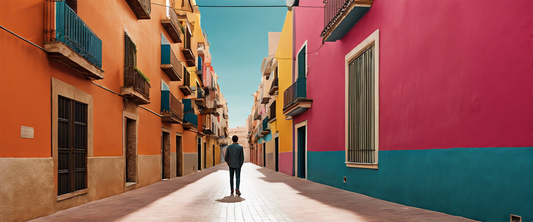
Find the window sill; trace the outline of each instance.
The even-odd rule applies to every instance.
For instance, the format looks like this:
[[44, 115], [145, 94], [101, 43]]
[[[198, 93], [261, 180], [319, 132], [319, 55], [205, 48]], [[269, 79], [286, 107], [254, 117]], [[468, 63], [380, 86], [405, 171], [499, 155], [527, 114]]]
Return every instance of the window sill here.
[[85, 189], [84, 189], [72, 192], [73, 193], [64, 194], [60, 196], [57, 197], [57, 200], [58, 202], [61, 201], [72, 198], [73, 197], [83, 195], [88, 193], [88, 188], [87, 188]]
[[367, 164], [359, 163], [345, 162], [346, 166], [347, 167], [358, 168], [371, 169], [375, 169], [377, 170], [378, 168], [378, 164]]

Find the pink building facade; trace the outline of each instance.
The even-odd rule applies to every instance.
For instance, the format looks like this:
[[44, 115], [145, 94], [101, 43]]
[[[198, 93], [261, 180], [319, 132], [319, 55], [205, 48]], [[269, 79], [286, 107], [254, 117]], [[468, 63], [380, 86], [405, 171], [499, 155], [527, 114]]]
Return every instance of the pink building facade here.
[[[307, 0], [294, 7], [293, 82], [306, 77], [306, 95], [296, 106], [285, 103], [284, 113], [294, 119], [294, 175], [314, 181], [381, 199], [484, 221], [507, 221], [511, 215], [520, 215], [524, 221], [533, 220], [533, 172], [533, 25], [533, 2], [529, 0], [516, 0], [511, 3], [479, 0], [460, 1], [394, 0], [346, 1], [371, 3], [367, 11], [347, 29], [347, 33], [334, 42], [320, 36], [324, 29], [324, 4], [322, 0]], [[367, 122], [371, 128], [370, 144], [372, 148], [370, 161], [351, 161], [348, 150], [350, 142], [360, 135], [350, 130], [350, 83], [352, 63], [371, 49], [373, 81], [368, 83], [372, 121]]]

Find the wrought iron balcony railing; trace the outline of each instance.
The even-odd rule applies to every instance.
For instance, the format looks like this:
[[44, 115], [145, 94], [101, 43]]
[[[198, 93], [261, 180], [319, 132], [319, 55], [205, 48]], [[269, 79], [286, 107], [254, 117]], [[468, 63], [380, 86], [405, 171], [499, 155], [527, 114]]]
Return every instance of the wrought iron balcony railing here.
[[363, 17], [370, 8], [372, 6], [373, 0], [326, 0], [324, 7], [324, 28], [320, 36], [324, 38], [324, 41], [330, 42], [339, 40]]
[[123, 95], [129, 98], [133, 98], [135, 103], [136, 102], [139, 104], [145, 104], [149, 103], [150, 98], [149, 97], [150, 89], [150, 85], [145, 77], [139, 73], [139, 70], [133, 67], [126, 66], [124, 69], [124, 85], [122, 89], [122, 95]]
[[278, 78], [274, 78], [271, 85], [269, 92], [269, 95], [274, 95], [277, 90], [278, 92]]
[[261, 68], [261, 72], [263, 76], [267, 77], [268, 80], [270, 75], [277, 65], [277, 61], [274, 56], [268, 56], [270, 57], [265, 57], [263, 60]]
[[185, 57], [186, 61], [186, 65], [189, 67], [195, 66], [196, 64], [196, 57], [193, 52], [192, 49], [188, 48], [184, 48], [183, 47], [182, 52]]
[[[50, 57], [76, 69], [92, 78], [99, 79], [103, 79], [102, 62], [102, 41], [76, 13], [68, 6], [64, 0], [47, 0], [45, 10], [46, 21], [45, 26], [45, 50], [53, 55]], [[73, 51], [87, 61], [79, 61], [76, 57], [63, 52], [67, 50]], [[66, 45], [68, 48], [61, 50], [61, 44]], [[91, 65], [96, 67], [87, 67]]]
[[269, 108], [269, 122], [271, 122], [276, 119], [276, 101], [272, 102]]
[[303, 78], [298, 78], [295, 83], [292, 84], [284, 93], [284, 106], [283, 108], [285, 109], [295, 103], [300, 99], [306, 99], [306, 87], [307, 87], [306, 83], [306, 79], [305, 77]]
[[182, 78], [182, 76], [184, 68], [177, 58], [172, 49], [170, 44], [162, 44], [161, 47], [161, 69], [170, 77], [171, 81], [180, 81]]
[[180, 85], [179, 87], [181, 91], [182, 91], [185, 96], [191, 95], [192, 93], [192, 91], [190, 85], [190, 81], [191, 77], [190, 74], [186, 68], [183, 68], [184, 72], [183, 85]]
[[161, 111], [162, 119], [165, 121], [175, 123], [182, 123], [183, 119], [183, 113], [184, 105], [169, 92], [171, 91], [161, 91]]
[[269, 121], [268, 123], [269, 118], [267, 117], [265, 117], [262, 121], [262, 123], [260, 127], [260, 135], [263, 136], [264, 136], [270, 133], [269, 125]]
[[174, 43], [182, 43], [183, 41], [182, 36], [182, 32], [183, 28], [180, 23], [178, 17], [176, 13], [173, 9], [169, 9], [169, 17], [161, 20], [161, 23], [164, 28]]

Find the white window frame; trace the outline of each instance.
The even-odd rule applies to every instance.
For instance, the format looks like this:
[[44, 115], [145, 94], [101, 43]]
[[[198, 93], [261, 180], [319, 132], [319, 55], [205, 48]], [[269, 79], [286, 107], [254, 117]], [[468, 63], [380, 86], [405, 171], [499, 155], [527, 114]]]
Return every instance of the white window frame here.
[[[347, 167], [351, 167], [373, 169], [378, 169], [379, 139], [379, 61], [380, 56], [379, 33], [379, 28], [369, 36], [358, 45], [345, 55], [345, 159], [345, 163]], [[374, 121], [375, 137], [374, 135], [375, 149], [375, 163], [368, 164], [348, 162], [348, 125], [346, 122], [348, 119], [348, 100], [349, 68], [349, 63], [355, 59], [371, 46], [374, 46], [374, 57], [375, 55], [374, 64], [374, 71], [375, 69], [374, 78], [375, 82], [374, 83], [374, 114], [375, 116]]]

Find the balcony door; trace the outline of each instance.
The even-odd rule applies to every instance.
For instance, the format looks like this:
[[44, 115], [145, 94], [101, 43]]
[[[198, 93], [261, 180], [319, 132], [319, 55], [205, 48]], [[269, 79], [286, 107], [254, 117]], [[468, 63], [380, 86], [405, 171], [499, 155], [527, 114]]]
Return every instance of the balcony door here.
[[161, 153], [161, 167], [162, 179], [169, 179], [170, 177], [170, 133], [168, 132], [163, 132], [162, 134]]
[[295, 126], [296, 130], [296, 136], [295, 134], [296, 142], [296, 146], [294, 160], [295, 164], [295, 168], [296, 172], [295, 175], [300, 178], [307, 178], [307, 171], [306, 173], [307, 165], [307, 121], [303, 121], [305, 122], [300, 123]]
[[202, 168], [202, 163], [201, 159], [202, 155], [202, 149], [201, 147], [202, 141], [200, 137], [198, 137], [197, 144], [197, 150], [198, 164], [197, 162], [198, 166], [198, 170], [201, 170]]
[[176, 138], [176, 177], [180, 177], [183, 176], [183, 158], [182, 141], [182, 137], [181, 135], [177, 135]]
[[279, 171], [279, 137], [276, 137], [275, 140], [275, 171]]

